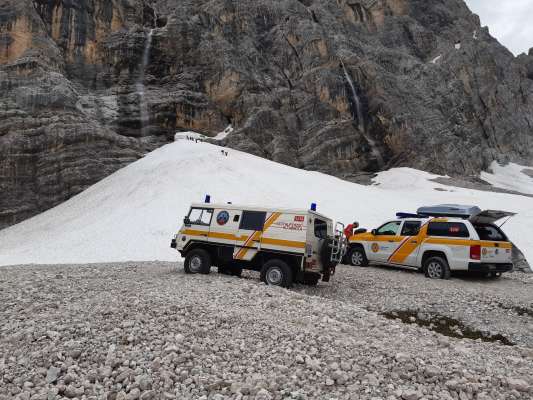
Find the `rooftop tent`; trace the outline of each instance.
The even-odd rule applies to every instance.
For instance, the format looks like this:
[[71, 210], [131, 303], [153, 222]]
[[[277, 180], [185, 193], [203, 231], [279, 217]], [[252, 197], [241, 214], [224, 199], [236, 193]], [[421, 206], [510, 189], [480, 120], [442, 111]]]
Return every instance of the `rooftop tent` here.
[[448, 217], [469, 218], [474, 215], [480, 214], [482, 210], [478, 206], [464, 205], [445, 204], [443, 205], [429, 206], [425, 207], [421, 207], [417, 210], [417, 214], [427, 217]]

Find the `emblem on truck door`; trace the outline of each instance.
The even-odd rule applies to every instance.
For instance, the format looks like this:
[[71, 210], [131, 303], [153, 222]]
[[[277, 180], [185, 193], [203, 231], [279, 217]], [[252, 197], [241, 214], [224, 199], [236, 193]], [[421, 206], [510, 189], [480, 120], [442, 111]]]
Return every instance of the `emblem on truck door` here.
[[229, 213], [226, 211], [222, 211], [218, 213], [216, 220], [219, 225], [224, 225], [228, 222], [229, 218]]
[[372, 251], [375, 253], [377, 253], [379, 251], [379, 247], [378, 243], [373, 243], [371, 247]]

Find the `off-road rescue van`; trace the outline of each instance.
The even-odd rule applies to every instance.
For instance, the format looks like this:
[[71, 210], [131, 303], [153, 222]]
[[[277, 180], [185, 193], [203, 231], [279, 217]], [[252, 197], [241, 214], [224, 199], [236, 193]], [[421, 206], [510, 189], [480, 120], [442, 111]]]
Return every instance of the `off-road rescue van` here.
[[240, 275], [243, 269], [260, 271], [262, 280], [268, 284], [289, 287], [295, 282], [316, 285], [320, 279], [328, 282], [335, 269], [336, 265], [341, 261], [345, 251], [346, 241], [343, 235], [343, 225], [338, 223], [335, 227], [331, 219], [312, 210], [271, 209], [241, 206], [229, 204], [212, 204], [208, 203], [192, 204], [188, 214], [184, 219], [183, 226], [172, 241], [171, 246], [179, 251], [185, 259], [184, 268], [186, 273], [197, 273], [208, 274], [212, 266], [216, 266], [221, 273]]
[[443, 205], [421, 208], [414, 214], [398, 213], [397, 219], [386, 222], [376, 229], [349, 237], [346, 259], [350, 265], [363, 266], [373, 263], [421, 269], [428, 278], [448, 279], [452, 271], [469, 271], [483, 273], [492, 278], [500, 277], [502, 273], [513, 270], [512, 257], [512, 244], [495, 222], [503, 218], [516, 215], [510, 212], [490, 210], [483, 211], [475, 206]]

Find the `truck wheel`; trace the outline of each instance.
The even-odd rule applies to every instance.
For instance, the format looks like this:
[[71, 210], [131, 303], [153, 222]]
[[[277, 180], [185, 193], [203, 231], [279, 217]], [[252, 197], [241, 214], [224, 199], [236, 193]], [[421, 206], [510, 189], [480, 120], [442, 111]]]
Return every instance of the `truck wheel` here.
[[186, 273], [191, 274], [198, 274], [196, 273], [205, 274], [209, 274], [211, 266], [211, 258], [209, 254], [206, 250], [202, 249], [194, 249], [187, 254], [185, 260], [184, 265], [184, 269]]
[[425, 276], [432, 279], [450, 279], [451, 275], [451, 271], [447, 262], [444, 258], [435, 256], [436, 257], [430, 257], [426, 260], [424, 264], [424, 268]]
[[353, 246], [349, 251], [348, 257], [348, 261], [350, 265], [360, 267], [364, 267], [368, 266], [368, 260], [366, 256], [365, 250], [360, 246]]
[[288, 288], [292, 286], [293, 280], [293, 274], [291, 269], [283, 260], [274, 259], [266, 262], [263, 266], [261, 270], [260, 276], [262, 281], [269, 285], [278, 286]]

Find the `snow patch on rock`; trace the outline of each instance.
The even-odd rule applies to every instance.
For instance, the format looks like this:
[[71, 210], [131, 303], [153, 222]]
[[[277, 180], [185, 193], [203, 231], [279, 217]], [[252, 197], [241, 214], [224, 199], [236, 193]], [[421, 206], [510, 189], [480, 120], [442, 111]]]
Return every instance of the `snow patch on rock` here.
[[221, 132], [216, 136], [215, 135], [214, 140], [220, 141], [223, 140], [234, 131], [234, 129], [230, 124], [225, 130]]
[[489, 169], [490, 172], [481, 172], [480, 177], [485, 181], [496, 187], [508, 190], [516, 191], [522, 193], [529, 194], [533, 194], [533, 176], [530, 176], [527, 171], [531, 170], [531, 167], [524, 166], [512, 163], [502, 166], [498, 162], [494, 161], [491, 165]]

